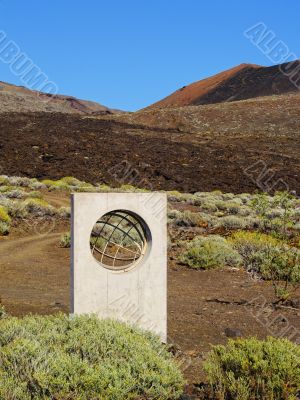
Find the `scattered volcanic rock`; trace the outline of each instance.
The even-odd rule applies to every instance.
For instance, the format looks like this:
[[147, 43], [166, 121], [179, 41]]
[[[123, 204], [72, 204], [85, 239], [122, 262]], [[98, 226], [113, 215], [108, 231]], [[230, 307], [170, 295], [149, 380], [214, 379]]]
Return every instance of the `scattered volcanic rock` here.
[[219, 190], [236, 193], [253, 192], [260, 190], [273, 191], [287, 189], [300, 193], [300, 165], [299, 161], [300, 141], [300, 95], [289, 94], [234, 102], [206, 105], [153, 110], [136, 113], [126, 113], [95, 116], [55, 113], [0, 113], [0, 174], [28, 176], [40, 178], [58, 178], [71, 175], [87, 182], [96, 183], [106, 183], [117, 187], [123, 184], [128, 184], [152, 190], [177, 190], [189, 192]]
[[231, 338], [237, 338], [242, 337], [242, 334], [240, 330], [239, 329], [227, 327], [228, 328], [225, 328], [224, 332], [226, 336], [226, 337]]
[[[91, 183], [106, 183], [117, 187], [125, 183], [154, 190], [177, 190], [188, 192], [219, 190], [238, 193], [245, 192], [287, 190], [300, 194], [300, 165], [299, 161], [300, 141], [300, 93], [278, 67], [263, 67], [244, 65], [210, 78], [209, 90], [202, 90], [200, 98], [193, 92], [195, 105], [150, 108], [133, 113], [114, 113], [105, 107], [66, 96], [54, 96], [48, 103], [39, 99], [47, 94], [38, 95], [28, 89], [0, 83], [0, 174], [28, 176], [40, 178], [59, 178], [68, 174]], [[209, 102], [216, 103], [199, 105], [204, 98]], [[254, 98], [242, 100], [246, 95]]]

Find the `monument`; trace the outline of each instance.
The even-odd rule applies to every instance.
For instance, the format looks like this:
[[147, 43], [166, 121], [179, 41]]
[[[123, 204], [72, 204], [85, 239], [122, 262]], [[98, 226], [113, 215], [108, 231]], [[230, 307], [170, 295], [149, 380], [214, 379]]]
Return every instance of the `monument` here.
[[166, 214], [167, 202], [166, 195], [162, 193], [114, 193], [77, 193], [72, 195], [72, 247], [71, 284], [71, 312], [75, 314], [96, 314], [101, 318], [113, 318], [135, 325], [158, 334], [163, 342], [167, 341], [167, 239]]

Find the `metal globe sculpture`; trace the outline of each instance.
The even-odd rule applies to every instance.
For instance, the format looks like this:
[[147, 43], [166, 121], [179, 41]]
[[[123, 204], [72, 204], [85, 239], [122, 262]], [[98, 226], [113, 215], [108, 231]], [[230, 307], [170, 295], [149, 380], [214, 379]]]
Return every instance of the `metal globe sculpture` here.
[[146, 252], [147, 246], [147, 228], [144, 222], [136, 215], [124, 210], [115, 210], [103, 215], [95, 224], [91, 232], [90, 243], [91, 251], [96, 260], [104, 267], [114, 271], [122, 270], [126, 270], [135, 266], [140, 262]]

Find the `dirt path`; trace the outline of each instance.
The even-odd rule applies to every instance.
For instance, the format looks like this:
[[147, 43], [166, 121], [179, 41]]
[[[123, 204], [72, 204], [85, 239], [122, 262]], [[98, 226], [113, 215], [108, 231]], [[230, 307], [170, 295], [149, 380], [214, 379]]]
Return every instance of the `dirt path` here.
[[27, 312], [49, 313], [59, 309], [67, 310], [69, 303], [69, 251], [59, 247], [59, 240], [61, 233], [56, 232], [45, 235], [34, 235], [23, 238], [0, 240], [0, 274], [1, 278], [0, 283], [0, 295], [3, 302], [7, 307], [9, 311], [17, 315], [23, 314]]
[[66, 195], [66, 193], [62, 192], [56, 192], [42, 191], [43, 197], [48, 203], [57, 208], [62, 207], [69, 207], [70, 205], [70, 199], [71, 195]]

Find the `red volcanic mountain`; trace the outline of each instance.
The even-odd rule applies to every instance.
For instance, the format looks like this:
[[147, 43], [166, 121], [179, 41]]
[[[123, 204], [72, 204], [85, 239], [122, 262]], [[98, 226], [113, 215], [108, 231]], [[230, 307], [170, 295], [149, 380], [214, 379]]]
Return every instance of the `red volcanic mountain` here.
[[293, 81], [300, 81], [300, 61], [295, 61], [292, 66], [284, 64], [266, 67], [250, 64], [242, 64], [213, 76], [185, 86], [163, 99], [150, 106], [151, 108], [155, 107], [159, 107], [199, 105], [241, 100], [257, 97], [281, 94], [299, 91], [295, 84], [291, 81], [289, 76], [281, 71], [287, 71], [293, 68]]
[[93, 101], [82, 100], [72, 96], [60, 95], [52, 95], [45, 93], [34, 91], [26, 88], [22, 86], [18, 86], [3, 82], [0, 81], [0, 112], [59, 112], [66, 113], [89, 114], [110, 114], [116, 111]]

